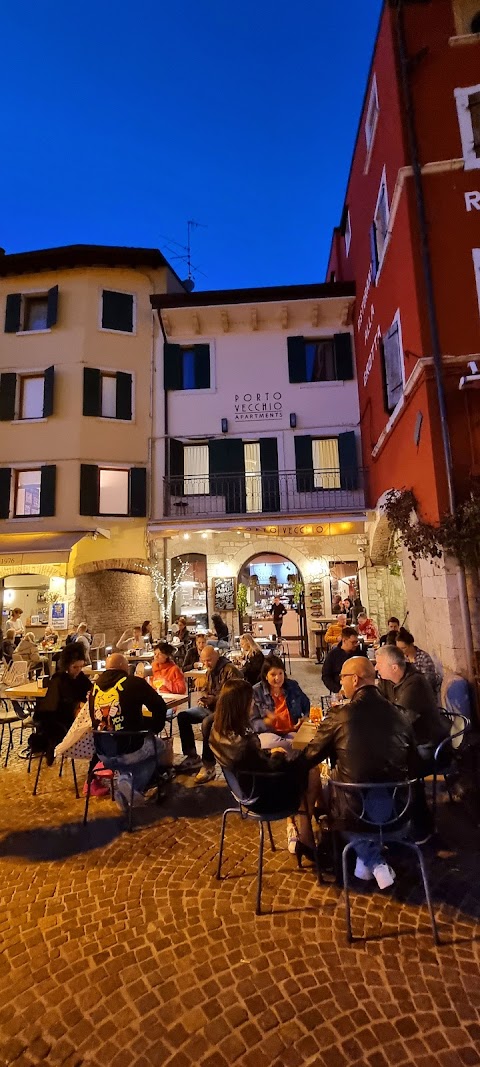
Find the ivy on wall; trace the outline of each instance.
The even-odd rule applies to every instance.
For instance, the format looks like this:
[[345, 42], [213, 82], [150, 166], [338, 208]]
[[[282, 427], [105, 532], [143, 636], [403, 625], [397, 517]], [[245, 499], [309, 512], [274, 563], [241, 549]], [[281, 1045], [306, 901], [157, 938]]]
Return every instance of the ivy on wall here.
[[457, 507], [453, 516], [448, 515], [437, 524], [428, 523], [420, 518], [418, 512], [418, 504], [412, 489], [391, 490], [387, 495], [383, 509], [392, 531], [397, 532], [400, 539], [405, 546], [412, 562], [413, 572], [416, 578], [415, 564], [419, 559], [440, 558], [444, 554], [454, 556], [459, 563], [468, 568], [478, 568], [480, 564], [480, 495], [476, 489], [472, 491], [469, 498]]

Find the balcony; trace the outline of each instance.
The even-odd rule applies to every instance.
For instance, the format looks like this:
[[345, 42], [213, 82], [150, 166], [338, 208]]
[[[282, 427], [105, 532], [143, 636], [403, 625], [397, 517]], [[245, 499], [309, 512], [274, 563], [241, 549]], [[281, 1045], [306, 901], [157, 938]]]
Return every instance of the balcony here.
[[229, 516], [285, 516], [290, 514], [345, 513], [365, 510], [365, 472], [357, 468], [351, 470], [343, 468], [340, 473], [339, 469], [295, 471], [255, 474], [216, 474], [208, 476], [173, 478], [164, 482], [164, 517], [206, 519], [218, 519]]

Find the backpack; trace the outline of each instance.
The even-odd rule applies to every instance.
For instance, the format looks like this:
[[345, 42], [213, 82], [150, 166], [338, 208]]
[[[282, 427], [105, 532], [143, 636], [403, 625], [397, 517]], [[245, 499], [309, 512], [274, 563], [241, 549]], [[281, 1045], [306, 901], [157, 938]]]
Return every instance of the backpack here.
[[93, 730], [115, 732], [124, 729], [124, 718], [120, 706], [120, 694], [124, 687], [125, 677], [121, 677], [109, 690], [103, 690], [95, 683], [89, 695], [89, 707]]

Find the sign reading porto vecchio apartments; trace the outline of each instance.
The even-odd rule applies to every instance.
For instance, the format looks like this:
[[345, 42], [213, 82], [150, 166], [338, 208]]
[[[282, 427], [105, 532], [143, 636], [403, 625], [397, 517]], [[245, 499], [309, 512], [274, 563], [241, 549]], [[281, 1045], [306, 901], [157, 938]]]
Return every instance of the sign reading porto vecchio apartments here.
[[277, 420], [282, 418], [282, 393], [278, 392], [272, 392], [254, 393], [247, 392], [243, 394], [235, 394], [235, 421], [254, 421]]

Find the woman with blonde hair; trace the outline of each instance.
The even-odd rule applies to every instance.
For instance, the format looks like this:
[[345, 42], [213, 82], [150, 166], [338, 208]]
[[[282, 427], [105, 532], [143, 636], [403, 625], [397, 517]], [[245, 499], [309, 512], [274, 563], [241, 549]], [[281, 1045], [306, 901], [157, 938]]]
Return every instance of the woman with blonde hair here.
[[264, 656], [260, 647], [255, 641], [251, 633], [244, 633], [240, 638], [240, 648], [245, 657], [242, 669], [243, 678], [253, 686], [259, 681], [264, 661]]
[[21, 640], [17, 647], [15, 655], [27, 663], [29, 674], [42, 662], [38, 651], [34, 633], [28, 631]]

